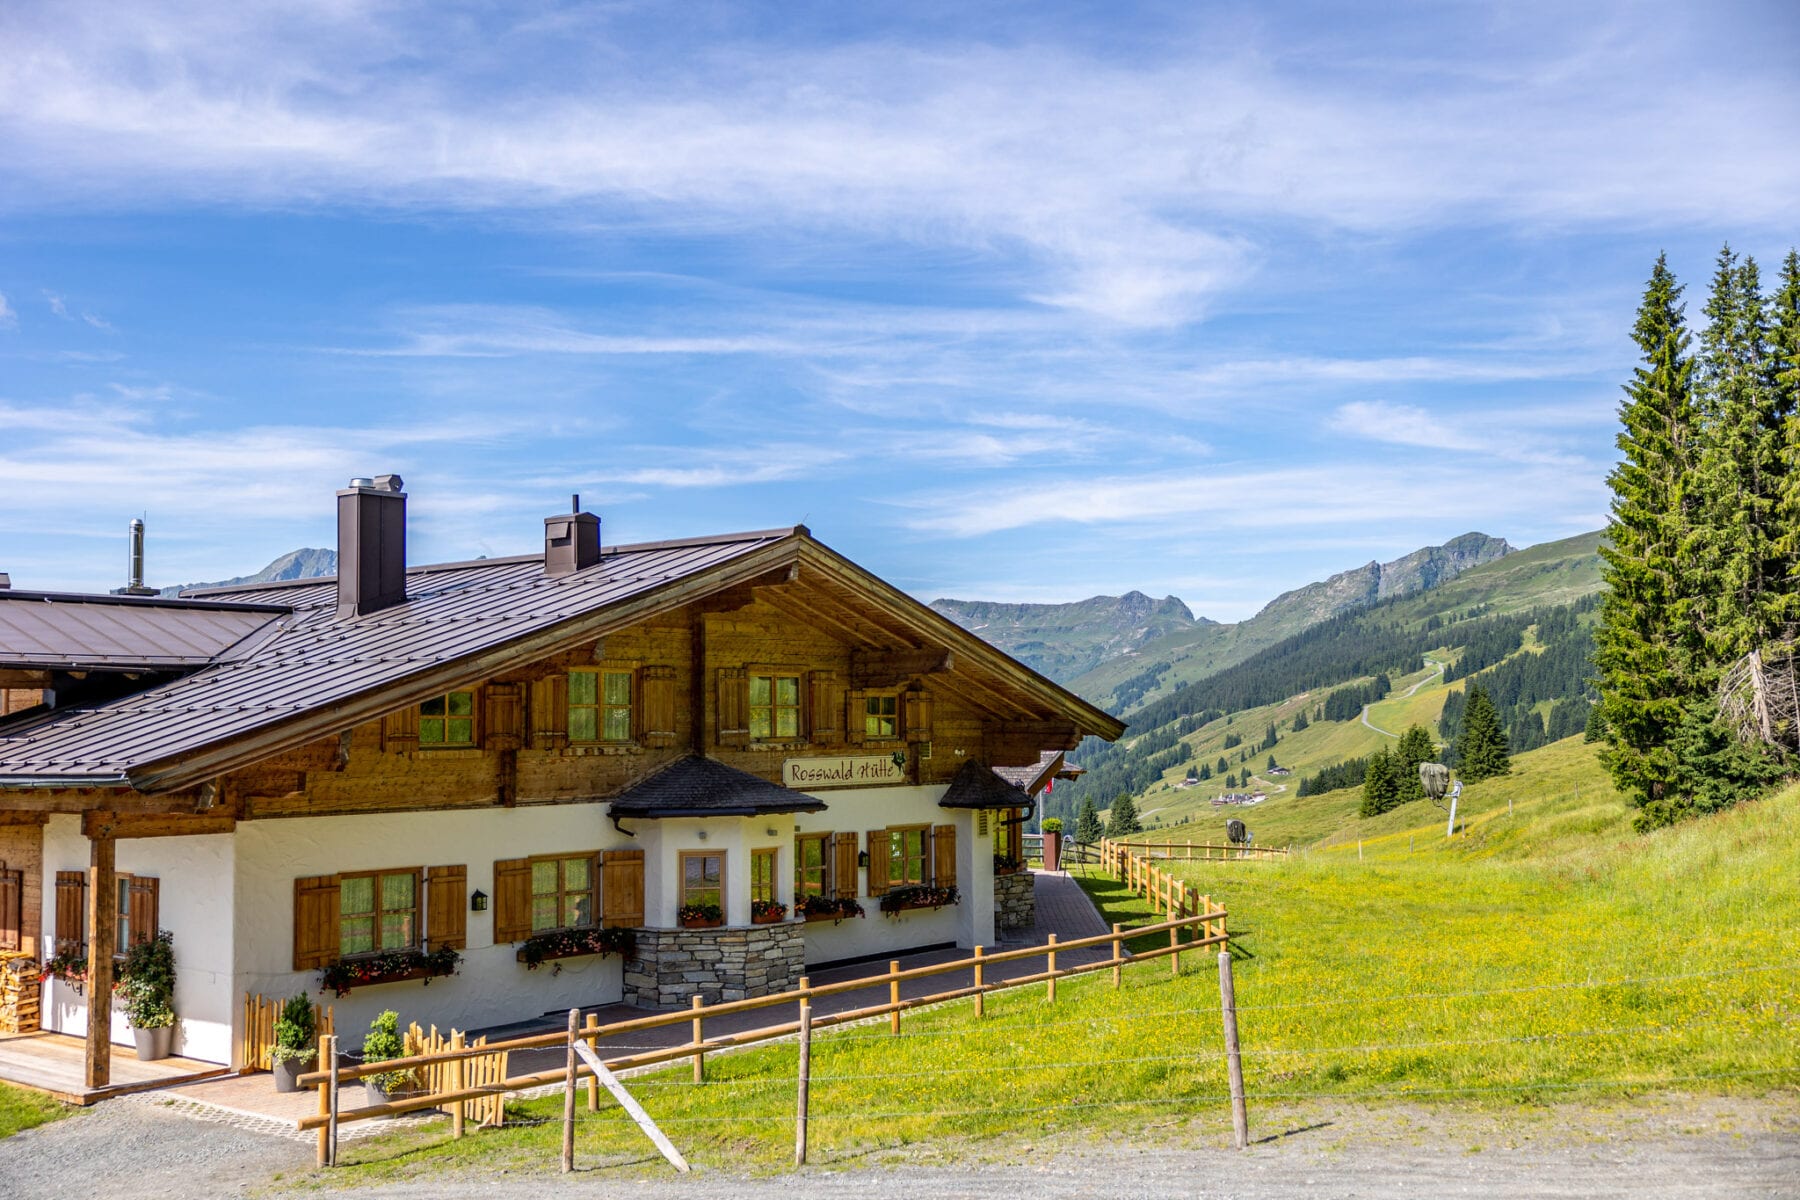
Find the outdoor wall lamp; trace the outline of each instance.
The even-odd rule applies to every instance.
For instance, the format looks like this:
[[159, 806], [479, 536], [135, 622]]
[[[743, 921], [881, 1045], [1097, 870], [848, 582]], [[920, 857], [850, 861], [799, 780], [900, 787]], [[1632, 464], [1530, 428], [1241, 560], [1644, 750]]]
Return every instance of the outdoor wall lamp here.
[[708, 840], [708, 831], [704, 829], [699, 829], [696, 834], [698, 840], [704, 842]]
[[488, 908], [488, 897], [486, 893], [478, 889], [471, 895], [471, 910], [477, 912], [485, 912]]
[[858, 852], [857, 859], [857, 866], [864, 868], [869, 867], [869, 853], [866, 849]]

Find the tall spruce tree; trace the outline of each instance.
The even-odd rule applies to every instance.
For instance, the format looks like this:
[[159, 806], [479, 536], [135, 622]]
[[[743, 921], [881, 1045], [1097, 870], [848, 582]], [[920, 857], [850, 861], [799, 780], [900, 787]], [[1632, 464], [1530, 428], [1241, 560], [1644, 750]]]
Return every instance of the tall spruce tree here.
[[1688, 490], [1696, 432], [1689, 343], [1679, 285], [1667, 267], [1666, 256], [1658, 257], [1638, 312], [1632, 336], [1643, 355], [1619, 411], [1623, 428], [1616, 442], [1623, 458], [1607, 480], [1614, 494], [1605, 539], [1600, 547], [1607, 590], [1596, 635], [1595, 663], [1601, 682], [1603, 716], [1610, 743], [1602, 757], [1619, 789], [1641, 807], [1662, 797], [1679, 768], [1670, 743], [1691, 692], [1683, 670], [1688, 656], [1681, 617], [1695, 606], [1686, 579], [1690, 498]]
[[1142, 826], [1136, 812], [1134, 801], [1129, 794], [1122, 794], [1115, 801], [1109, 812], [1106, 833], [1107, 838], [1117, 839], [1141, 832]]
[[1359, 815], [1366, 818], [1381, 814], [1397, 806], [1400, 802], [1399, 781], [1397, 777], [1395, 755], [1384, 746], [1372, 753], [1366, 763]]
[[1420, 764], [1435, 760], [1438, 754], [1437, 742], [1425, 727], [1414, 723], [1401, 737], [1396, 750], [1399, 797], [1399, 803], [1408, 803], [1424, 798], [1424, 792], [1418, 769]]
[[1088, 796], [1083, 799], [1075, 825], [1075, 840], [1080, 843], [1091, 844], [1097, 843], [1104, 835], [1104, 828], [1100, 819], [1092, 797]]
[[[1773, 548], [1779, 572], [1792, 581], [1800, 571], [1800, 255], [1791, 249], [1783, 262], [1779, 286], [1770, 299], [1768, 375], [1775, 398], [1775, 406], [1782, 419], [1781, 453], [1782, 475], [1775, 503]], [[1779, 616], [1785, 626], [1800, 622], [1800, 585], [1780, 595]]]
[[1497, 712], [1491, 700], [1478, 684], [1471, 681], [1457, 744], [1458, 775], [1468, 783], [1509, 773], [1511, 768], [1509, 746]]

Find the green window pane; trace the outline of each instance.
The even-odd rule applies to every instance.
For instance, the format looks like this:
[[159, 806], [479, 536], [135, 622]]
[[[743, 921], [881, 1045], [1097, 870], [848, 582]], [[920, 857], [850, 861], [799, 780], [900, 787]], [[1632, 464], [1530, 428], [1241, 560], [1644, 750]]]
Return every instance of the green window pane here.
[[596, 673], [589, 671], [576, 671], [569, 674], [569, 702], [573, 705], [594, 705], [597, 700], [597, 688]]
[[779, 738], [789, 738], [797, 736], [798, 722], [798, 714], [796, 709], [775, 709], [775, 736]]
[[785, 706], [797, 706], [799, 702], [799, 681], [797, 677], [789, 676], [775, 677], [776, 703]]
[[341, 923], [340, 953], [345, 956], [366, 953], [374, 951], [373, 918], [369, 916], [347, 917]]
[[604, 700], [607, 705], [629, 705], [631, 700], [631, 674], [627, 672], [606, 672], [604, 682]]
[[753, 709], [750, 718], [750, 734], [752, 738], [761, 739], [772, 737], [772, 726], [770, 712], [766, 707], [760, 710]]
[[532, 928], [534, 932], [555, 928], [559, 926], [559, 898], [555, 895], [535, 896], [532, 901]]
[[629, 740], [631, 736], [631, 718], [629, 709], [609, 708], [605, 710], [605, 739], [611, 741], [622, 741]]
[[449, 714], [453, 716], [468, 716], [473, 714], [474, 708], [473, 692], [452, 692], [447, 697]]
[[420, 706], [420, 711], [422, 716], [435, 716], [440, 717], [445, 714], [445, 697], [437, 697], [424, 701]]
[[445, 737], [445, 721], [441, 718], [422, 718], [420, 722], [419, 737], [421, 744], [443, 744]]
[[598, 740], [598, 721], [597, 710], [591, 706], [584, 708], [570, 708], [568, 716], [568, 732], [571, 740], [579, 742], [589, 742]]
[[563, 861], [564, 888], [570, 891], [585, 892], [591, 888], [591, 864], [586, 858], [574, 858]]
[[553, 895], [560, 891], [556, 861], [544, 861], [531, 864], [532, 880], [532, 892], [534, 896]]
[[586, 895], [569, 895], [564, 898], [563, 915], [563, 925], [570, 927], [582, 927], [590, 924], [590, 898]]
[[409, 872], [385, 875], [381, 877], [382, 893], [382, 907], [389, 910], [414, 908], [416, 876]]
[[473, 742], [473, 729], [472, 720], [467, 718], [453, 718], [448, 721], [448, 729], [446, 737], [447, 744], [469, 744]]
[[413, 927], [414, 921], [413, 914], [409, 912], [383, 914], [381, 921], [381, 950], [403, 949], [414, 945]]
[[750, 680], [750, 701], [751, 705], [766, 706], [771, 703], [771, 678], [764, 676], [752, 676]]
[[340, 912], [346, 916], [354, 914], [368, 914], [373, 912], [375, 906], [374, 897], [375, 881], [371, 876], [343, 878], [340, 883], [339, 898]]

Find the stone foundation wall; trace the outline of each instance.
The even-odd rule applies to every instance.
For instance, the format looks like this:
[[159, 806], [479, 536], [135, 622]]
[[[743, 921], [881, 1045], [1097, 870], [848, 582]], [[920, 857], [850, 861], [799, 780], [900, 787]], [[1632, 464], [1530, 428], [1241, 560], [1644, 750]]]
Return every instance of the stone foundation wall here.
[[997, 929], [1018, 929], [1033, 926], [1035, 919], [1034, 876], [1031, 871], [1025, 870], [1011, 874], [994, 876], [995, 900], [995, 921]]
[[795, 988], [805, 971], [804, 921], [788, 921], [769, 925], [686, 929], [636, 929], [634, 954], [624, 965], [623, 998], [626, 1003], [655, 1008], [687, 1008], [694, 994], [702, 995], [708, 1004], [751, 998]]

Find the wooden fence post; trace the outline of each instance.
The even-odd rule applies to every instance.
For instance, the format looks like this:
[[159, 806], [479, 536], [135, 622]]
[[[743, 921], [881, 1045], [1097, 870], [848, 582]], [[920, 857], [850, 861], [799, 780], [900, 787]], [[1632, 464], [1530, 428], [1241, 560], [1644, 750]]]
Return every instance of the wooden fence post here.
[[577, 1045], [580, 1016], [578, 1008], [570, 1008], [567, 1020], [566, 1073], [564, 1092], [562, 1144], [561, 1149], [561, 1171], [569, 1174], [574, 1168], [574, 1144], [577, 1085]]
[[328, 1117], [328, 1158], [327, 1165], [335, 1167], [338, 1162], [340, 1094], [337, 1037], [333, 1035], [329, 1038]]
[[1122, 948], [1121, 925], [1115, 922], [1112, 926], [1112, 980], [1115, 991], [1121, 986], [1122, 974]]
[[1235, 996], [1230, 955], [1228, 949], [1222, 948], [1219, 955], [1219, 965], [1222, 1015], [1232, 1108], [1235, 1148], [1242, 1150], [1248, 1147], [1247, 1114], [1235, 1004]]
[[1180, 977], [1179, 928], [1171, 928], [1169, 932], [1170, 944], [1172, 951], [1170, 955], [1172, 977]]
[[[316, 1164], [322, 1168], [330, 1165], [330, 1124], [320, 1125], [317, 1133]], [[327, 1069], [331, 1059], [331, 1036], [320, 1034], [317, 1061], [320, 1069]], [[328, 1117], [331, 1109], [331, 1101], [329, 1083], [323, 1083], [319, 1086], [317, 1100], [317, 1111], [319, 1115]]]
[[890, 977], [889, 992], [890, 1005], [894, 1006], [890, 1014], [891, 1033], [897, 1037], [901, 1032], [901, 1016], [898, 1006], [900, 1002], [900, 984], [897, 978], [900, 970], [900, 963], [896, 960], [890, 960], [888, 973]]
[[982, 961], [984, 954], [984, 947], [977, 944], [972, 952], [975, 960], [973, 968], [973, 981], [976, 991], [974, 1001], [974, 1015], [978, 1018], [985, 1016], [984, 969], [984, 965]]
[[[599, 1099], [600, 1081], [597, 1075], [590, 1079], [588, 1087], [588, 1110], [592, 1113], [599, 1112]], [[596, 1013], [588, 1013], [586, 1020], [584, 1036], [597, 1048], [599, 1021]]]
[[[466, 1069], [466, 1060], [458, 1056], [450, 1064], [449, 1091], [459, 1092], [465, 1089]], [[465, 1114], [467, 1105], [465, 1101], [459, 1100], [452, 1105], [452, 1139], [461, 1139], [465, 1132]], [[449, 1048], [454, 1052], [463, 1050], [466, 1042], [461, 1031], [453, 1030]]]
[[1056, 953], [1057, 937], [1055, 933], [1050, 933], [1048, 937], [1047, 966], [1050, 977], [1047, 981], [1047, 1002], [1054, 1003], [1056, 998]]
[[810, 1061], [812, 1020], [810, 1003], [804, 997], [800, 1003], [799, 1054], [797, 1076], [797, 1100], [795, 1142], [795, 1166], [806, 1165], [809, 1112]]
[[[691, 1005], [694, 1015], [692, 1021], [692, 1042], [697, 1047], [701, 1046], [704, 1040], [702, 1011], [704, 1007], [704, 995], [694, 994]], [[692, 1079], [695, 1084], [704, 1083], [704, 1051], [697, 1049], [693, 1056], [692, 1069]]]

